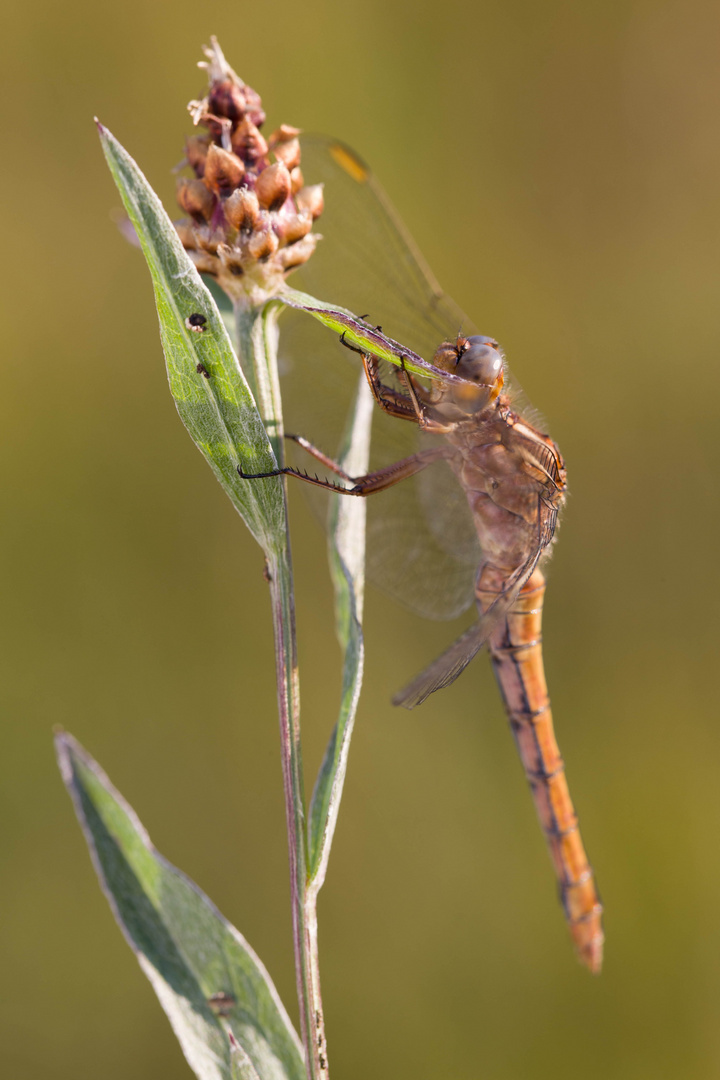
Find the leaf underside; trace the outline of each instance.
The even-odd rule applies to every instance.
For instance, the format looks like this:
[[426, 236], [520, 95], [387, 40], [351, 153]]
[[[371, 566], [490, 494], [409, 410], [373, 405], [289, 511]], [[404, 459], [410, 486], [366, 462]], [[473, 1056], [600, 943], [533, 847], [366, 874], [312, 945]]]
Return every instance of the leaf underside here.
[[117, 791], [99, 766], [69, 734], [59, 733], [55, 739], [60, 768], [85, 835], [99, 880], [121, 929], [155, 991], [196, 1077], [203, 1080], [305, 1080], [302, 1047], [266, 969], [240, 933], [224, 918], [198, 886], [166, 860], [153, 846], [136, 814]]

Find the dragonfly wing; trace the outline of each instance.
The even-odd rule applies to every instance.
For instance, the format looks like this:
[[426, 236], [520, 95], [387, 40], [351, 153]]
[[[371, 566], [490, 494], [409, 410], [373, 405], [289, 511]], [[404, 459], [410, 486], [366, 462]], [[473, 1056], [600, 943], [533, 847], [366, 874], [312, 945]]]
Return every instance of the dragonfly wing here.
[[[386, 333], [430, 361], [440, 342], [454, 339], [461, 332], [469, 336], [479, 332], [468, 316], [440, 287], [415, 242], [370, 169], [355, 151], [340, 141], [324, 135], [301, 135], [303, 174], [307, 183], [325, 183], [326, 192], [325, 209], [315, 228], [324, 238], [307, 264], [294, 273], [291, 282], [319, 298], [342, 304], [356, 314], [368, 314], [369, 321], [382, 326]], [[507, 374], [505, 391], [519, 412], [543, 431], [545, 426], [541, 414], [533, 408], [513, 375]]]
[[556, 516], [554, 511], [550, 513], [551, 527], [546, 520], [535, 549], [525, 562], [508, 578], [504, 589], [477, 621], [428, 667], [392, 698], [393, 704], [411, 709], [425, 701], [432, 693], [453, 683], [485, 644], [496, 626], [504, 619], [515, 601], [520, 590], [530, 577], [538, 563], [543, 552], [551, 540]]
[[[482, 556], [466, 498], [446, 462], [437, 462], [416, 476], [372, 497], [368, 503], [367, 548], [367, 579], [406, 607], [428, 619], [452, 619], [472, 604], [476, 571]], [[282, 317], [279, 352], [286, 431], [305, 436], [328, 455], [334, 455], [342, 440], [345, 423], [357, 385], [358, 357], [341, 346], [337, 338], [303, 312], [288, 311]], [[375, 470], [417, 452], [419, 432], [415, 424], [389, 417], [378, 409], [374, 410], [369, 469]], [[303, 493], [318, 518], [325, 523], [330, 495], [302, 484]], [[291, 444], [287, 447], [289, 462], [298, 468], [322, 471], [301, 449]], [[436, 444], [439, 436], [423, 438], [423, 447]]]
[[[367, 561], [370, 579], [404, 606], [428, 618], [441, 619], [453, 618], [465, 611], [472, 602], [480, 552], [465, 497], [446, 462], [436, 462], [414, 479], [395, 486], [388, 492], [373, 499], [369, 509]], [[440, 524], [449, 520], [461, 534], [464, 526], [473, 531], [465, 552], [453, 548]], [[437, 516], [434, 522], [427, 504], [427, 490], [434, 493], [433, 507]]]
[[410, 709], [421, 704], [434, 692], [451, 684], [462, 672], [484, 645], [492, 628], [484, 626], [482, 618], [462, 635], [439, 657], [409, 684], [392, 697], [392, 704]]
[[[325, 184], [325, 209], [317, 227], [324, 237], [308, 263], [293, 273], [292, 284], [324, 300], [345, 306], [376, 324], [426, 358], [431, 359], [440, 342], [474, 330], [464, 313], [441, 291], [387, 199], [365, 164], [343, 143], [321, 136], [302, 136], [302, 168], [307, 183]], [[368, 510], [368, 578], [408, 608], [427, 617], [449, 619], [459, 614], [472, 603], [474, 580], [481, 555], [466, 498], [449, 468], [441, 462], [412, 479], [371, 500]], [[280, 356], [288, 431], [302, 433], [330, 454], [338, 444], [357, 381], [358, 358], [303, 312], [287, 311], [283, 316]], [[380, 468], [417, 450], [417, 426], [389, 417], [377, 410], [373, 423], [371, 468]], [[388, 367], [387, 381], [397, 380], [397, 369]]]
[[460, 331], [469, 334], [477, 332], [464, 312], [440, 289], [424, 259], [370, 169], [354, 151], [338, 140], [318, 135], [301, 136], [303, 174], [307, 184], [325, 184], [325, 207], [316, 228], [323, 237], [311, 259], [293, 275], [292, 283], [323, 299], [341, 304], [357, 314], [368, 314], [368, 321], [381, 325], [386, 332], [430, 361], [441, 342], [454, 339]]

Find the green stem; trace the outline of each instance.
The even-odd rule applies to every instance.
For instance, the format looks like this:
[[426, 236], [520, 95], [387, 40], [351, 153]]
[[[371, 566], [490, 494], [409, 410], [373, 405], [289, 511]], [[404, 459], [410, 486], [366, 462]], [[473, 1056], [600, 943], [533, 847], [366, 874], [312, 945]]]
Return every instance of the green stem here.
[[[316, 891], [308, 886], [308, 855], [301, 745], [299, 689], [292, 563], [287, 514], [287, 502], [285, 497], [285, 528], [282, 548], [267, 554], [274, 630], [283, 781], [289, 851], [292, 915], [297, 990], [308, 1080], [329, 1080], [318, 962]], [[235, 312], [238, 356], [251, 386], [278, 462], [283, 463], [283, 423], [277, 365], [277, 307], [269, 304], [263, 311], [238, 305]]]

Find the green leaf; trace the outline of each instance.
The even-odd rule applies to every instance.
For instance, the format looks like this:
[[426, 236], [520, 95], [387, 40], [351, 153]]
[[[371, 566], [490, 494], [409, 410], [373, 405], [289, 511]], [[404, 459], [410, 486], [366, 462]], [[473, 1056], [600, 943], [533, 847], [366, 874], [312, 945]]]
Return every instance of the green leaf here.
[[[258, 542], [268, 552], [283, 547], [285, 524], [281, 482], [275, 479], [250, 483], [239, 479], [237, 464], [254, 473], [274, 469], [275, 461], [267, 435], [235, 353], [221, 314], [180, 241], [176, 231], [159, 200], [135, 162], [106, 128], [98, 124], [102, 146], [111, 172], [138, 237], [152, 277], [171, 394], [186, 428]], [[200, 332], [190, 330], [186, 321], [192, 314], [205, 317], [204, 329]]]
[[205, 894], [191, 880], [165, 860], [153, 846], [138, 818], [97, 764], [69, 734], [59, 733], [55, 739], [60, 769], [88, 843], [98, 877], [118, 923], [164, 1008], [191, 1069], [200, 1080], [305, 1080], [301, 1045], [267, 972], [242, 935], [222, 916]]
[[305, 311], [335, 332], [344, 335], [345, 342], [374, 357], [404, 368], [412, 373], [431, 379], [438, 379], [447, 383], [466, 384], [467, 380], [432, 365], [412, 350], [384, 334], [377, 328], [365, 323], [363, 319], [355, 315], [347, 309], [320, 300], [307, 294], [286, 286], [273, 298], [290, 307]]
[[[364, 584], [366, 500], [361, 498], [337, 495], [332, 498], [329, 523], [329, 560], [335, 592], [336, 629], [344, 657], [340, 712], [321, 765], [312, 798], [309, 815], [309, 876], [311, 887], [318, 891], [323, 884], [343, 790], [350, 744], [362, 681], [364, 650], [361, 626]], [[367, 473], [373, 405], [372, 394], [363, 373], [340, 461], [342, 468], [352, 476]]]
[[236, 331], [234, 310], [230, 299], [223, 289], [219, 286], [214, 278], [207, 274], [202, 274], [201, 278], [214, 300], [222, 318], [231, 341], [232, 342]]

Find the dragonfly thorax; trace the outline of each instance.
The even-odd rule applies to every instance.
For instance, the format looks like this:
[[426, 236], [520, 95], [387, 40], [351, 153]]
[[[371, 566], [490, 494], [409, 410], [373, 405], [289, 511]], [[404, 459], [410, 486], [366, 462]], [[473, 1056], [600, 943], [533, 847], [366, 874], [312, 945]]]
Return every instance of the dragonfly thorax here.
[[471, 416], [483, 410], [496, 399], [503, 386], [503, 356], [496, 341], [485, 336], [477, 335], [470, 337], [458, 337], [456, 343], [444, 342], [436, 352], [433, 361], [435, 366], [450, 372], [468, 381], [462, 384], [456, 383], [441, 384], [435, 391], [433, 404], [437, 412], [451, 419], [458, 419], [462, 416]]

